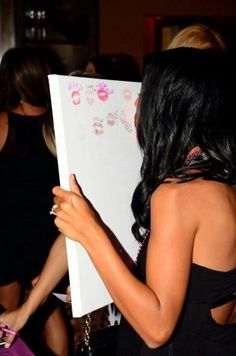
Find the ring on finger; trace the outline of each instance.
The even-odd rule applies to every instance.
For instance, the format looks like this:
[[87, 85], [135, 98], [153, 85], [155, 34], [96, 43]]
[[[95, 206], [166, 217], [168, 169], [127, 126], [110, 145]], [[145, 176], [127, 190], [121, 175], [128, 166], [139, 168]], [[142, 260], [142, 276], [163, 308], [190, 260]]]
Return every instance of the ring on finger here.
[[51, 209], [49, 213], [51, 214], [49, 215], [55, 215], [56, 217], [57, 213], [57, 209], [59, 208], [57, 204], [54, 204]]

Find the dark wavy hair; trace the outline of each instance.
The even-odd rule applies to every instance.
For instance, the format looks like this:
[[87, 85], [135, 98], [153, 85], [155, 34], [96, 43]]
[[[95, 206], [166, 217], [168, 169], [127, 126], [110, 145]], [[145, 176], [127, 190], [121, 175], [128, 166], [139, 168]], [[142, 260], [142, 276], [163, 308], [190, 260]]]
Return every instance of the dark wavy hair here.
[[[236, 134], [234, 129], [236, 116], [236, 92], [235, 88], [236, 76], [233, 64], [228, 54], [221, 50], [202, 50], [190, 48], [177, 48], [153, 54], [150, 58], [144, 74], [140, 98], [140, 115], [137, 125], [137, 138], [143, 154], [143, 161], [141, 169], [141, 180], [134, 193], [131, 205], [135, 219], [132, 231], [137, 240], [141, 241], [143, 237], [143, 231], [150, 228], [150, 198], [155, 189], [168, 178], [178, 178], [182, 182], [198, 178], [221, 181], [230, 184], [236, 184]], [[196, 163], [186, 165], [186, 158], [191, 149], [198, 145], [205, 154], [204, 158]]]
[[88, 63], [92, 63], [97, 73], [106, 79], [116, 80], [129, 81], [141, 81], [141, 73], [138, 64], [133, 56], [125, 53], [105, 53], [89, 59]]

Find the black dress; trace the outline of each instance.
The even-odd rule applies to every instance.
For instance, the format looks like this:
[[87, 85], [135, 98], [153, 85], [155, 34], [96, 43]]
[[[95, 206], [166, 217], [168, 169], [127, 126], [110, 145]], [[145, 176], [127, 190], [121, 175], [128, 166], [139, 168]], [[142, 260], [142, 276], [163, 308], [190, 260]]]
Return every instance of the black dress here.
[[[159, 348], [153, 349], [148, 348], [142, 340], [123, 317], [121, 323], [118, 344], [117, 356], [191, 356], [236, 356], [236, 323], [223, 326], [215, 322], [211, 316], [210, 309], [223, 304], [231, 300], [235, 299], [236, 285], [236, 269], [226, 272], [215, 271], [196, 264], [192, 264], [189, 286], [184, 308], [173, 336], [167, 344]], [[137, 266], [137, 275], [141, 281], [145, 281], [145, 273], [146, 255], [148, 240], [147, 238], [139, 255]]]
[[42, 133], [42, 127], [44, 120], [48, 118], [44, 115], [36, 116], [24, 116], [12, 113], [8, 113], [8, 134], [6, 142], [0, 154], [0, 228], [1, 258], [0, 285], [5, 285], [17, 281], [24, 285], [29, 283], [31, 279], [38, 275], [42, 268], [50, 248], [58, 233], [57, 229], [54, 224], [53, 218], [49, 213], [50, 209], [53, 204], [53, 196], [51, 191], [54, 186], [59, 184], [57, 160], [49, 151], [44, 141]]

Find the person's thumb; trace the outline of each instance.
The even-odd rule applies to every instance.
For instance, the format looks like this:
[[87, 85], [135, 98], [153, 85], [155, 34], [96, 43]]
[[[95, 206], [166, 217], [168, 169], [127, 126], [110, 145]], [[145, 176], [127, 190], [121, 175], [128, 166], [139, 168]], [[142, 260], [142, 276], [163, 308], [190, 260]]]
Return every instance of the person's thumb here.
[[81, 196], [82, 196], [82, 192], [81, 189], [78, 184], [76, 179], [75, 174], [71, 174], [70, 177], [70, 190], [75, 193]]

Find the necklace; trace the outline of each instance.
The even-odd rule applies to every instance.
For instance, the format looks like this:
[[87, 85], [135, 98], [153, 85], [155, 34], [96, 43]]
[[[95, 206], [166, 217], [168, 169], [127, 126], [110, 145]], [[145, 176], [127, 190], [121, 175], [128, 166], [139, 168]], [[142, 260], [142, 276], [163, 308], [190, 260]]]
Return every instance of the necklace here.
[[188, 154], [184, 163], [186, 165], [199, 163], [201, 161], [206, 161], [208, 158], [207, 154], [201, 149], [199, 147], [199, 149], [193, 152]]
[[24, 108], [24, 102], [22, 99], [20, 102], [20, 108], [24, 116], [27, 116], [25, 111]]
[[150, 232], [149, 228], [148, 230], [146, 230], [145, 234], [144, 234], [142, 242], [140, 242], [137, 254], [135, 261], [136, 266], [137, 265], [139, 256], [142, 250], [144, 244], [147, 238], [148, 236], [149, 238]]

